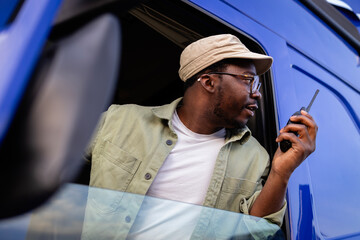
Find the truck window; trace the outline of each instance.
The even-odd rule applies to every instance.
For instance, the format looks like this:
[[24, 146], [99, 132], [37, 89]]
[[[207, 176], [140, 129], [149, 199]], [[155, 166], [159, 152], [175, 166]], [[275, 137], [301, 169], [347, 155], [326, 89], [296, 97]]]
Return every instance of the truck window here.
[[[230, 33], [236, 35], [251, 51], [265, 53], [261, 46], [248, 36], [217, 20], [212, 18], [188, 5], [179, 1], [147, 1], [127, 11], [110, 10], [121, 20], [122, 30], [122, 52], [119, 78], [112, 103], [119, 104], [132, 103], [151, 106], [169, 103], [183, 94], [183, 82], [178, 78], [179, 58], [182, 50], [190, 43], [206, 36], [223, 33]], [[262, 97], [256, 116], [252, 118], [248, 124], [253, 134], [269, 153], [273, 154], [277, 147], [274, 141], [269, 141], [276, 138], [276, 122], [275, 118], [271, 76], [269, 72], [261, 77], [262, 85]], [[81, 24], [86, 16], [86, 12], [77, 20], [68, 16], [60, 11], [59, 16], [52, 35], [54, 39], [69, 32], [76, 23]], [[115, 8], [113, 7], [102, 7], [106, 10]], [[91, 18], [94, 13], [90, 12], [87, 16]]]

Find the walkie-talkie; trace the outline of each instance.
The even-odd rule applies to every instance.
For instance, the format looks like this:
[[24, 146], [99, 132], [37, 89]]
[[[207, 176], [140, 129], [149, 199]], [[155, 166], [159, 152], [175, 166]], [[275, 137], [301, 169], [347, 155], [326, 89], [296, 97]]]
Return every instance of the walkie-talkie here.
[[[312, 105], [316, 97], [319, 92], [319, 89], [317, 89], [308, 106], [306, 107], [308, 108], [302, 107], [301, 108], [301, 109], [293, 114], [292, 116], [299, 115], [301, 115], [301, 110], [306, 110], [304, 111], [309, 112]], [[292, 147], [292, 143], [288, 140], [284, 140], [280, 142], [280, 148], [282, 152], [285, 152]], [[295, 122], [293, 122], [289, 120], [287, 123], [287, 125], [291, 123], [293, 123], [298, 124]], [[291, 132], [294, 133], [297, 137], [298, 135], [298, 133], [296, 132]]]

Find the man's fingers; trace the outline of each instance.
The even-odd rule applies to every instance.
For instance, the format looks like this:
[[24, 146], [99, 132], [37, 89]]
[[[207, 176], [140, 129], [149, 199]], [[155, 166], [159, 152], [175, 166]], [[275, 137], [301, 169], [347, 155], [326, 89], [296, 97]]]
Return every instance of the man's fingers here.
[[308, 129], [309, 135], [314, 139], [318, 130], [318, 127], [312, 116], [308, 113], [306, 111], [302, 110], [301, 113], [302, 115], [293, 116], [289, 119], [293, 122], [299, 123], [305, 125]]
[[280, 133], [291, 132], [295, 134], [295, 133], [300, 137], [302, 138], [304, 136], [309, 136], [308, 129], [305, 125], [301, 124], [293, 123], [294, 124], [289, 124], [284, 127], [284, 128], [280, 130]]
[[301, 110], [301, 114], [308, 117], [309, 118], [314, 121], [313, 117], [307, 112], [305, 110]]
[[314, 120], [304, 115], [294, 115], [296, 116], [291, 116], [290, 119], [291, 121], [296, 123], [300, 123], [307, 126], [308, 127], [315, 127], [316, 124]]
[[298, 137], [293, 133], [289, 132], [284, 132], [282, 133], [276, 138], [276, 142], [280, 142], [284, 140], [289, 140], [290, 142], [294, 142], [299, 141]]

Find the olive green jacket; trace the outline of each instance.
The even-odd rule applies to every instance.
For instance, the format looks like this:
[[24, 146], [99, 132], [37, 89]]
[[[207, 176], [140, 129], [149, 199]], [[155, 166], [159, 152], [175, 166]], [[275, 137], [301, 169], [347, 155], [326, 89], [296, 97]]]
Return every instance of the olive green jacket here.
[[[88, 152], [92, 161], [90, 185], [97, 187], [128, 192], [145, 195], [164, 161], [177, 142], [177, 136], [173, 129], [171, 119], [176, 107], [181, 99], [177, 99], [170, 104], [158, 107], [144, 107], [136, 105], [112, 105], [103, 116], [93, 141]], [[203, 205], [216, 208], [247, 214], [263, 186], [264, 181], [269, 171], [269, 156], [266, 151], [251, 135], [251, 131], [247, 128], [237, 131], [227, 130], [226, 140], [218, 155], [213, 173]], [[286, 203], [281, 210], [263, 218], [281, 226], [285, 211]]]

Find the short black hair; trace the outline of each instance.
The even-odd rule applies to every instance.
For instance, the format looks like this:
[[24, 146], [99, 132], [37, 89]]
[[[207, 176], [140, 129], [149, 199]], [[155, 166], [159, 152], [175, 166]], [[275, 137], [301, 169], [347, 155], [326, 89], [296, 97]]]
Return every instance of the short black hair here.
[[254, 62], [250, 59], [249, 59], [229, 58], [228, 59], [224, 59], [209, 66], [202, 70], [185, 81], [184, 86], [184, 91], [185, 91], [194, 84], [201, 75], [205, 73], [214, 72], [220, 72], [225, 70], [227, 66], [231, 65], [229, 64], [238, 65], [247, 65], [252, 63]]

